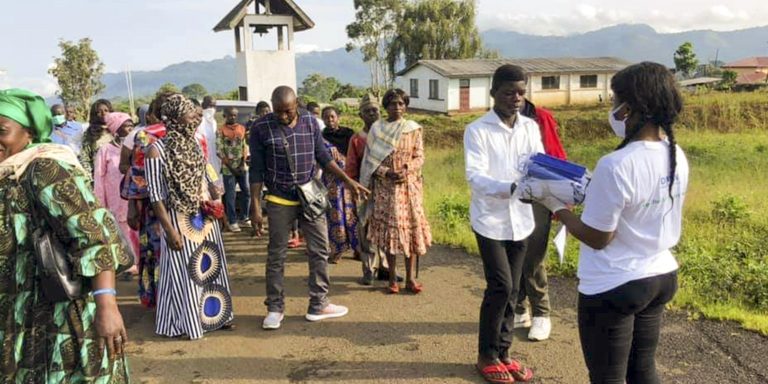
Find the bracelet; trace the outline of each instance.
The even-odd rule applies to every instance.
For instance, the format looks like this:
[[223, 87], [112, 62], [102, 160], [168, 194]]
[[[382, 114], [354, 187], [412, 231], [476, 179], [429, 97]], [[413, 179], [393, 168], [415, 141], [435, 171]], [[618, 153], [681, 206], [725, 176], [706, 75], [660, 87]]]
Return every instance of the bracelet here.
[[115, 296], [117, 295], [117, 291], [113, 288], [107, 288], [103, 289], [100, 289], [96, 290], [91, 293], [91, 296], [94, 297], [101, 295], [107, 294]]

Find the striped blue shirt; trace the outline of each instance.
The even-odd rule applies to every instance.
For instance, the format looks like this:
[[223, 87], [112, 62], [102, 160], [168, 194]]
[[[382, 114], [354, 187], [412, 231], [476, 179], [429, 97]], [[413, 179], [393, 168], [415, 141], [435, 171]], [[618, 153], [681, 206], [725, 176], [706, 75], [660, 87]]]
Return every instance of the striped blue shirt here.
[[[306, 111], [300, 109], [296, 126], [292, 128], [279, 123], [273, 114], [269, 114], [256, 122], [251, 126], [249, 146], [251, 155], [250, 172], [250, 183], [265, 183], [268, 193], [285, 199], [297, 201], [298, 197], [295, 185], [309, 182], [315, 171], [315, 164], [319, 163], [323, 168], [332, 161], [332, 157], [324, 145], [320, 129], [314, 117]], [[296, 177], [295, 183], [287, 160], [285, 144], [279, 130], [282, 130], [294, 159]]]

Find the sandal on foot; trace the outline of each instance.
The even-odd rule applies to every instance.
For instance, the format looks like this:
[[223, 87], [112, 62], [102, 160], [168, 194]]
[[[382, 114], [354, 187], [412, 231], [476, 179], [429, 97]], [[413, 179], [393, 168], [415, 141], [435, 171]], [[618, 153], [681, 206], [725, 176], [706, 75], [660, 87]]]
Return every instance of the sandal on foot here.
[[502, 363], [498, 364], [493, 364], [482, 367], [476, 365], [477, 370], [488, 383], [499, 384], [508, 384], [516, 382], [514, 378]]
[[391, 294], [398, 294], [400, 290], [400, 289], [399, 285], [395, 283], [396, 284], [390, 284], [387, 289], [388, 293]]
[[415, 282], [409, 282], [407, 283], [406, 284], [406, 289], [410, 291], [410, 292], [414, 294], [418, 294], [423, 291], [423, 286], [421, 283]]
[[519, 382], [527, 382], [533, 379], [534, 374], [532, 370], [528, 368], [523, 366], [519, 361], [513, 359], [507, 364], [502, 363], [515, 380]]

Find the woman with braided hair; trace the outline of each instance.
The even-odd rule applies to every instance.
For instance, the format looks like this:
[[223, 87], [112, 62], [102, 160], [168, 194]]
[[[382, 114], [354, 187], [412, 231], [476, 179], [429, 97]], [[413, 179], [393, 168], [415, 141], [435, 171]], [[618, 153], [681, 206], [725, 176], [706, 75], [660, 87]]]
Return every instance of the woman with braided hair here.
[[219, 191], [209, 187], [215, 177], [215, 172], [206, 172], [207, 165], [202, 151], [195, 137], [195, 132], [201, 121], [202, 117], [195, 105], [181, 94], [175, 94], [168, 97], [161, 106], [161, 115], [166, 127], [166, 135], [148, 148], [145, 160], [145, 174], [148, 184], [148, 195], [154, 211], [163, 228], [165, 236], [161, 240], [160, 276], [157, 297], [156, 333], [164, 336], [175, 337], [185, 336], [192, 340], [202, 338], [203, 333], [223, 328], [231, 329], [233, 316], [226, 261], [218, 220], [223, 214]]
[[578, 322], [582, 348], [592, 383], [660, 383], [655, 366], [655, 355], [664, 307], [673, 297], [677, 289], [677, 263], [670, 249], [676, 245], [681, 235], [682, 208], [687, 187], [689, 167], [685, 156], [675, 140], [673, 125], [682, 108], [682, 100], [672, 74], [661, 64], [643, 62], [623, 69], [612, 78], [611, 87], [614, 93], [614, 106], [609, 115], [609, 122], [615, 134], [623, 139], [617, 149], [599, 160], [587, 190], [583, 215], [579, 218], [553, 197], [545, 195], [539, 200], [560, 218], [574, 236], [582, 242], [578, 270], [579, 283]]

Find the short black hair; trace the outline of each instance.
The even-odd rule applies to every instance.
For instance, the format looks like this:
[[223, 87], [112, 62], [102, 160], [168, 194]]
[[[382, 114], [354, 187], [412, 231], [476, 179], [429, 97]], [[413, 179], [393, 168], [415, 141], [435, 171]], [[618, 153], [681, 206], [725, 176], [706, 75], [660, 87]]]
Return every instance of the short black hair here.
[[207, 109], [215, 105], [215, 100], [212, 96], [208, 95], [207, 95], [205, 96], [204, 96], [202, 104], [203, 108]]
[[255, 108], [256, 111], [263, 108], [270, 108], [271, 110], [270, 104], [265, 101], [261, 101], [259, 102], [258, 102]]
[[395, 88], [396, 89], [391, 89], [387, 91], [383, 97], [382, 104], [386, 109], [390, 102], [397, 97], [400, 97], [403, 101], [405, 103], [406, 107], [409, 106], [410, 99], [407, 93], [401, 89]]
[[328, 106], [324, 108], [323, 108], [321, 112], [321, 116], [325, 116], [325, 113], [328, 111], [332, 111], [336, 113], [338, 117], [340, 114], [337, 108], [333, 106]]
[[306, 103], [306, 109], [309, 111], [314, 110], [312, 109], [318, 108], [320, 107], [318, 103], [313, 101]]
[[235, 110], [238, 108], [234, 106], [228, 106], [224, 108], [223, 113], [226, 114], [231, 114], [233, 110]]
[[506, 64], [497, 68], [493, 76], [492, 83], [491, 92], [496, 91], [503, 83], [508, 82], [517, 82], [522, 81], [527, 83], [528, 79], [526, 74], [523, 68], [517, 65]]

